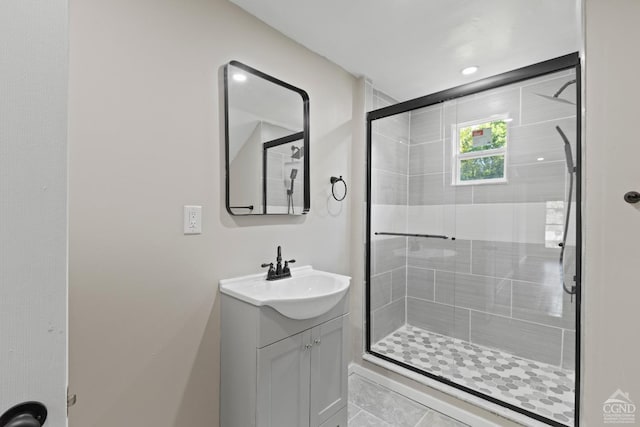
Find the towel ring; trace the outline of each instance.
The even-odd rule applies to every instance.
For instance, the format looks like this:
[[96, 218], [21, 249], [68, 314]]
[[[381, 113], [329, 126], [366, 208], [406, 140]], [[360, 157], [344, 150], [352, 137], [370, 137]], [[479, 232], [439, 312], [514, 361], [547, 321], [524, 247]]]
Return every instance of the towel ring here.
[[[332, 185], [332, 194], [333, 198], [337, 201], [343, 201], [345, 198], [347, 194], [347, 185], [341, 175], [338, 179], [338, 177], [333, 176], [330, 178], [330, 182]], [[344, 193], [341, 198], [337, 198], [335, 191], [335, 184], [338, 182], [342, 182], [344, 186]]]

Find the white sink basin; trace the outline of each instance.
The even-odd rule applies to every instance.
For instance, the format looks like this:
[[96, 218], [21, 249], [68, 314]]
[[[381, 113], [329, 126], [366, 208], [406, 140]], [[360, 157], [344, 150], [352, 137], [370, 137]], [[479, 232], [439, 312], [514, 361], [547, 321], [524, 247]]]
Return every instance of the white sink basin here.
[[339, 302], [348, 291], [350, 284], [351, 277], [315, 270], [310, 265], [291, 269], [292, 277], [285, 279], [267, 281], [265, 273], [223, 280], [219, 282], [221, 292], [256, 306], [270, 306], [285, 316], [294, 319], [307, 319], [319, 316], [328, 312]]

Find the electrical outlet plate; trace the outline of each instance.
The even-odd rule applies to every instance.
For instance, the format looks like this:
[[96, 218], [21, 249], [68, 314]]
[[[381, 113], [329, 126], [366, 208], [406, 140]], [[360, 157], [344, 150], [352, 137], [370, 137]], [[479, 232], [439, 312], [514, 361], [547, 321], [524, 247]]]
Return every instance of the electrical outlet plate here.
[[184, 234], [201, 234], [202, 230], [202, 206], [186, 205], [184, 208]]

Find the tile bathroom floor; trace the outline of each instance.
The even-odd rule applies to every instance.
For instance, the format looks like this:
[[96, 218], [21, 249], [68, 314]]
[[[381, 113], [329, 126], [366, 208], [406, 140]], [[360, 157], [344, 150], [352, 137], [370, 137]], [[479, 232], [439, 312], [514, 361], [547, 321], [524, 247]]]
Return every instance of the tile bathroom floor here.
[[409, 325], [405, 325], [373, 345], [371, 350], [429, 372], [440, 375], [472, 389], [513, 404], [567, 425], [573, 425], [574, 391], [574, 371], [566, 370], [555, 366], [523, 359], [504, 352], [480, 346], [461, 340], [429, 332]]
[[366, 379], [358, 374], [352, 373], [349, 378], [348, 427], [466, 427], [467, 425], [433, 410], [386, 388]]

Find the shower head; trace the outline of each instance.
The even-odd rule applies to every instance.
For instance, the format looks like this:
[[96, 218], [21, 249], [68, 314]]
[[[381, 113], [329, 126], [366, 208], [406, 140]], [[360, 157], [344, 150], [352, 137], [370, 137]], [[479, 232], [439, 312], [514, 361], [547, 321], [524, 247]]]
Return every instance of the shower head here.
[[577, 79], [574, 79], [563, 84], [560, 88], [553, 96], [554, 98], [558, 98], [561, 93], [569, 86], [572, 84], [575, 84], [577, 81]]
[[304, 156], [304, 151], [303, 147], [291, 146], [292, 153], [291, 158], [294, 159], [299, 159]]
[[574, 173], [575, 169], [574, 165], [572, 152], [571, 145], [567, 137], [560, 127], [556, 126], [555, 128], [560, 135], [564, 142], [565, 158], [566, 163], [568, 171], [570, 174]]
[[559, 98], [560, 94], [569, 86], [576, 83], [578, 81], [575, 79], [567, 82], [563, 84], [557, 92], [552, 96], [537, 93], [535, 94], [539, 96], [549, 100], [555, 101], [572, 105], [575, 105], [575, 103], [565, 99], [561, 98]]
[[575, 105], [575, 103], [562, 98], [556, 97], [557, 96], [552, 96], [536, 93], [536, 95], [537, 95], [544, 98], [549, 100], [567, 104], [574, 105]]
[[293, 180], [295, 179], [297, 175], [298, 169], [294, 169], [296, 168], [292, 169], [291, 168], [290, 179]]

